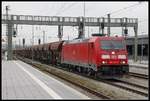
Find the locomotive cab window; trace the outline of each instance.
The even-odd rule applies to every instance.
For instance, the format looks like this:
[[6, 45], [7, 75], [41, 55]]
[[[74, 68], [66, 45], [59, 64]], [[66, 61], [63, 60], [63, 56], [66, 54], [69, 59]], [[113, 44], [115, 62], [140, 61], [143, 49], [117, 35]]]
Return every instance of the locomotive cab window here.
[[100, 41], [101, 47], [101, 49], [107, 49], [105, 50], [110, 49], [125, 49], [125, 42], [121, 40], [102, 40]]

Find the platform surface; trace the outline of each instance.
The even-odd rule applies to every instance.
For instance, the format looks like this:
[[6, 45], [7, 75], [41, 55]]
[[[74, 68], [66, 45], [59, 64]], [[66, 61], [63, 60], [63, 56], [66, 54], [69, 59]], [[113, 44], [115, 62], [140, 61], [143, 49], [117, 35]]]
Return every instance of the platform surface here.
[[52, 77], [49, 76], [36, 69], [29, 65], [19, 60], [13, 60], [11, 61], [2, 61], [2, 99], [90, 99], [89, 97], [61, 82]]

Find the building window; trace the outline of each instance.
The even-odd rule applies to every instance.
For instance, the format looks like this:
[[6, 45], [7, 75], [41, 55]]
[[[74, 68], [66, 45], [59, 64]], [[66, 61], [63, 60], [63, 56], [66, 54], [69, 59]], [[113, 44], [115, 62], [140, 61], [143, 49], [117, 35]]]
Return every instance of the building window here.
[[[142, 56], [148, 56], [148, 44], [142, 44], [144, 45], [139, 44], [138, 47], [138, 56], [144, 55]], [[142, 50], [142, 48], [143, 48], [143, 49]]]
[[143, 56], [148, 56], [148, 44], [143, 44]]
[[129, 55], [133, 55], [133, 45], [127, 45], [128, 56]]
[[137, 49], [138, 53], [138, 56], [141, 56], [141, 52], [142, 54], [141, 49], [141, 44], [138, 44], [138, 51]]

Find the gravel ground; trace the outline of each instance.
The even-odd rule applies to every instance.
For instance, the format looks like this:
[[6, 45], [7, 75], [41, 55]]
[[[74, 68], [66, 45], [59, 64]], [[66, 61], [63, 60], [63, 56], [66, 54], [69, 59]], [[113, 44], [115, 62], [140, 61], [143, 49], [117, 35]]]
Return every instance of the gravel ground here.
[[[109, 92], [116, 93], [117, 99], [138, 99], [136, 100], [143, 99], [148, 99], [148, 98], [135, 93], [131, 92], [128, 91], [117, 87], [115, 87], [105, 83], [97, 81], [98, 86], [99, 85], [103, 85], [103, 89], [106, 90], [104, 89], [108, 89], [111, 91]], [[87, 92], [88, 91], [85, 91], [82, 89], [73, 85], [72, 84], [65, 81], [59, 78], [54, 76], [55, 78], [68, 85], [75, 89], [76, 89], [82, 93], [83, 93], [93, 99], [97, 100], [99, 100], [97, 99], [102, 100], [102, 98], [100, 98], [92, 94]]]
[[129, 66], [129, 72], [133, 72], [137, 73], [144, 74], [148, 75], [148, 69], [136, 68], [132, 67], [130, 68]]
[[136, 62], [133, 61], [135, 60], [128, 60], [130, 64], [131, 63], [135, 63], [148, 65], [149, 61], [148, 60], [146, 61], [139, 61], [139, 60]]
[[148, 93], [148, 88], [147, 90], [139, 88], [140, 87], [137, 87], [127, 84], [119, 82], [115, 82], [115, 84], [119, 85], [130, 88], [136, 90], [144, 92], [144, 93]]
[[112, 86], [108, 84], [102, 82], [98, 82], [98, 84], [103, 85], [103, 89], [109, 89], [111, 93], [112, 92], [114, 94], [116, 94], [117, 101], [119, 98], [119, 100], [122, 99], [126, 99], [124, 100], [131, 99], [138, 99], [136, 100], [143, 99], [148, 99], [148, 98], [138, 94], [131, 92], [128, 91], [114, 86]]
[[[147, 101], [148, 97], [143, 96], [132, 92], [130, 92], [126, 90], [113, 86], [99, 81], [91, 80], [91, 78], [89, 82], [92, 82], [98, 86], [95, 87], [101, 87], [96, 89], [98, 89], [102, 92], [104, 93], [105, 92], [107, 94], [111, 94], [108, 96], [111, 96], [115, 99], [117, 100], [122, 99], [126, 100], [130, 99], [139, 100], [143, 99], [141, 100], [146, 99]], [[60, 80], [62, 79], [56, 77], [57, 79], [67, 84], [73, 88], [78, 90], [82, 93], [83, 93], [88, 96], [92, 98], [93, 99], [102, 99], [100, 98], [95, 96], [77, 87], [71, 84], [70, 84], [67, 82], [63, 80]]]
[[[58, 77], [55, 76], [51, 74], [50, 73], [44, 72], [45, 73], [50, 76], [73, 88], [73, 89], [76, 89], [78, 91], [86, 95], [86, 96], [90, 97], [91, 99], [93, 99], [93, 100], [103, 100], [104, 99], [96, 96], [94, 94], [92, 94]], [[43, 71], [42, 71], [43, 72]]]
[[148, 84], [148, 80], [138, 78], [130, 76], [129, 77], [123, 78], [121, 79], [132, 83], [133, 83], [143, 86], [148, 87], [149, 85]]

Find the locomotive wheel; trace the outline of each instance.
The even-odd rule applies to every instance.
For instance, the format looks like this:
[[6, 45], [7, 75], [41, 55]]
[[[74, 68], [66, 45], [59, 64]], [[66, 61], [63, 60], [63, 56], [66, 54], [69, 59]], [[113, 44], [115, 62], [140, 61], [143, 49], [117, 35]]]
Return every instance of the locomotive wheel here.
[[80, 67], [77, 67], [77, 71], [80, 73], [82, 73], [82, 67], [78, 66]]
[[72, 72], [73, 71], [71, 65], [68, 64], [67, 66], [70, 72]]
[[87, 75], [90, 76], [95, 76], [96, 72], [92, 69], [87, 69]]
[[87, 76], [91, 76], [92, 72], [92, 70], [88, 68], [87, 69]]
[[95, 76], [96, 72], [97, 71], [95, 71], [92, 69], [91, 68], [92, 72], [91, 75], [94, 76]]
[[87, 74], [87, 72], [86, 68], [83, 67], [82, 69], [84, 74]]

